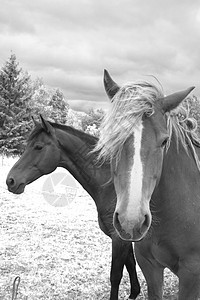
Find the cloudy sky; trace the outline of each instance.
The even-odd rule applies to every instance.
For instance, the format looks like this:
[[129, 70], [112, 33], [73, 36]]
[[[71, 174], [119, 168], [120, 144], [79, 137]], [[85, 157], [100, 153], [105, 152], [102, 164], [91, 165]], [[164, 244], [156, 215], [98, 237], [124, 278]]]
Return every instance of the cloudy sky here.
[[32, 1], [24, 0], [1, 0], [0, 13], [0, 65], [2, 66], [10, 56], [11, 50], [15, 53], [22, 68], [30, 73], [33, 78], [41, 77], [47, 86], [60, 88], [73, 109], [86, 110], [91, 107], [96, 108], [106, 108], [108, 100], [105, 94], [102, 82], [103, 69], [107, 68], [116, 82], [120, 84], [140, 79], [149, 79], [148, 75], [152, 74], [157, 77], [162, 84], [166, 94], [194, 85], [197, 87], [193, 93], [200, 97], [200, 1], [196, 0], [90, 0], [36, 0]]

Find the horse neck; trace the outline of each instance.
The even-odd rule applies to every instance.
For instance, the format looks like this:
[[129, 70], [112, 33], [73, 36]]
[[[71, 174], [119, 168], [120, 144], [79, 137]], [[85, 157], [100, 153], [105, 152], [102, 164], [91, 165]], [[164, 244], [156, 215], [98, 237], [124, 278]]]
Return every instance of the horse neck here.
[[198, 158], [199, 160], [200, 156], [200, 148], [197, 147], [191, 143], [193, 146], [193, 150], [192, 148], [186, 137], [186, 147], [184, 147], [182, 142], [176, 135], [174, 130], [172, 134], [170, 146], [165, 156], [164, 160], [168, 161], [167, 162], [166, 165], [170, 166], [177, 169], [177, 173], [178, 171], [178, 166], [180, 166], [185, 167], [188, 171], [189, 173], [192, 169], [196, 173], [200, 172], [199, 171], [195, 158], [194, 151], [195, 151]]
[[101, 195], [103, 191], [107, 189], [106, 183], [110, 180], [110, 165], [104, 165], [100, 167], [96, 165], [96, 155], [91, 153], [91, 151], [96, 143], [96, 138], [88, 135], [84, 133], [77, 130], [72, 131], [68, 132], [66, 130], [56, 129], [56, 134], [60, 145], [61, 153], [61, 157], [60, 161], [59, 166], [64, 168], [68, 170], [73, 176], [83, 187], [91, 196], [96, 202]]
[[[188, 149], [187, 152], [185, 148], [180, 140], [177, 140], [176, 134], [173, 132], [172, 134], [170, 146], [166, 153], [164, 155], [162, 172], [160, 180], [158, 186], [154, 192], [153, 199], [154, 199], [152, 203], [159, 203], [163, 208], [165, 205], [165, 208], [172, 207], [174, 212], [178, 211], [182, 206], [187, 207], [190, 190], [195, 190], [198, 184], [200, 177], [200, 172], [198, 168], [190, 145], [187, 145]], [[200, 156], [200, 149], [195, 147], [196, 152], [199, 158]]]

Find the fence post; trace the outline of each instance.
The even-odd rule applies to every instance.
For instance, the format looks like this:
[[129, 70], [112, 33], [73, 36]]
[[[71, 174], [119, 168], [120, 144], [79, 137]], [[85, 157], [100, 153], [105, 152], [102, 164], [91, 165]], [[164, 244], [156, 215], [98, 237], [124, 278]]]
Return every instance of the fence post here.
[[17, 299], [17, 295], [18, 289], [20, 282], [20, 278], [18, 275], [14, 280], [13, 284], [12, 295], [12, 300], [16, 300]]

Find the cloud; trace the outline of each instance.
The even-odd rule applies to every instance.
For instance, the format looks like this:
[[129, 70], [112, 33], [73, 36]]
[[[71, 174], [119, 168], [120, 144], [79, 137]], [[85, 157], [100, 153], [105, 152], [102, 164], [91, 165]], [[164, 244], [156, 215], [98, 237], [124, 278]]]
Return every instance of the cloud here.
[[[0, 15], [0, 49], [1, 57], [0, 62], [3, 64], [10, 54], [10, 49], [16, 54], [21, 66], [34, 77], [42, 77], [45, 83], [52, 87], [59, 87], [72, 106], [83, 111], [83, 106], [106, 107], [107, 100], [102, 83], [103, 69], [107, 68], [119, 84], [138, 79], [151, 73], [160, 80], [166, 93], [192, 85], [199, 86], [200, 76], [199, 64], [200, 12], [198, 1], [185, 1], [171, 0], [167, 1], [151, 0], [147, 1], [141, 0], [109, 0], [78, 0], [74, 1], [64, 0], [51, 1], [47, 0], [38, 1], [17, 0], [19, 1], [2, 1]], [[199, 94], [198, 87], [194, 93]]]

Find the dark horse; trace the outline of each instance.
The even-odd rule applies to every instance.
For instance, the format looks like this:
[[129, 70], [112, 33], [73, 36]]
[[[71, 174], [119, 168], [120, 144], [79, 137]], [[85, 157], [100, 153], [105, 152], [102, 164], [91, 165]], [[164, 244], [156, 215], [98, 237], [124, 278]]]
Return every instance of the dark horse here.
[[99, 141], [96, 147], [101, 158], [111, 160], [113, 178], [117, 196], [117, 202], [114, 217], [114, 225], [121, 238], [127, 241], [136, 241], [135, 246], [136, 258], [147, 280], [149, 299], [162, 299], [163, 271], [166, 266], [179, 277], [179, 300], [193, 300], [200, 299], [200, 160], [200, 141], [197, 135], [195, 119], [189, 117], [189, 109], [180, 102], [192, 91], [193, 87], [183, 91], [164, 97], [162, 90], [151, 83], [143, 81], [124, 85], [120, 88], [107, 74], [105, 82], [109, 82], [109, 89], [116, 91], [110, 95], [113, 101], [110, 109], [107, 113], [102, 123]]
[[112, 180], [109, 184], [105, 184], [110, 181], [110, 164], [104, 164], [100, 166], [95, 165], [96, 155], [90, 153], [97, 141], [97, 138], [75, 129], [71, 127], [48, 122], [41, 117], [41, 123], [35, 121], [35, 127], [29, 137], [27, 147], [25, 151], [21, 157], [11, 169], [7, 177], [7, 184], [9, 191], [18, 194], [22, 193], [26, 185], [41, 177], [42, 175], [51, 173], [58, 167], [62, 167], [68, 170], [91, 196], [93, 198], [97, 208], [99, 225], [102, 231], [112, 239], [112, 258], [110, 278], [111, 284], [111, 288], [110, 299], [117, 300], [118, 296], [119, 285], [122, 277], [124, 264], [126, 267], [130, 277], [131, 288], [130, 299], [135, 299], [140, 292], [140, 288], [136, 273], [134, 256], [131, 242], [122, 241], [115, 232], [113, 225], [113, 215], [116, 203], [116, 196]]

